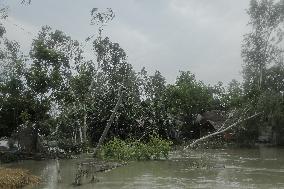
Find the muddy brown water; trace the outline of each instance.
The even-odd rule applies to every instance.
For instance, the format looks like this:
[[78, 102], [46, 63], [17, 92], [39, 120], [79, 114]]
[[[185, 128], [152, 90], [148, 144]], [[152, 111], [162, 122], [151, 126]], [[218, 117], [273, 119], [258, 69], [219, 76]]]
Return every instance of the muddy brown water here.
[[180, 150], [172, 152], [169, 160], [157, 161], [149, 161], [131, 162], [127, 165], [110, 171], [95, 174], [99, 182], [91, 183], [85, 178], [83, 185], [76, 187], [72, 186], [76, 169], [75, 165], [78, 160], [60, 160], [60, 169], [61, 181], [58, 183], [58, 174], [55, 160], [41, 161], [25, 161], [4, 165], [10, 167], [18, 167], [28, 169], [34, 174], [40, 176], [43, 180], [42, 184], [34, 187], [27, 187], [24, 189], [68, 189], [72, 188], [83, 189], [117, 189], [121, 188], [126, 189], [139, 189], [158, 188], [162, 189], [189, 188], [261, 188], [265, 189], [272, 188], [284, 188], [284, 148], [273, 148], [262, 147], [255, 149], [227, 149], [183, 151]]

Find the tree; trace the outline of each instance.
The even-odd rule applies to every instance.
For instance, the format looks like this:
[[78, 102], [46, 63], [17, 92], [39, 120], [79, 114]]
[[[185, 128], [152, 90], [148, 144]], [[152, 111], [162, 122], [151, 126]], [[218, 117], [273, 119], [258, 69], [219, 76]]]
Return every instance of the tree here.
[[145, 68], [142, 68], [141, 72], [138, 73], [140, 91], [141, 101], [141, 116], [139, 119], [140, 128], [143, 128], [140, 134], [143, 136], [140, 136], [146, 138], [154, 132], [165, 138], [169, 138], [170, 126], [167, 121], [167, 116], [165, 104], [164, 104], [166, 88], [166, 81], [159, 71], [155, 71], [154, 75], [149, 76]]
[[240, 108], [243, 106], [244, 101], [243, 94], [244, 96], [243, 91], [242, 84], [236, 80], [234, 78], [228, 85], [224, 98], [225, 98], [227, 110], [231, 109]]
[[283, 50], [280, 45], [284, 35], [283, 31], [284, 11], [284, 1], [282, 0], [277, 2], [270, 0], [250, 0], [250, 6], [247, 12], [250, 17], [249, 25], [252, 29], [251, 32], [245, 35], [242, 48], [242, 56], [244, 60], [244, 67], [243, 74], [244, 72], [245, 89], [252, 97], [256, 95], [263, 87], [263, 80], [265, 80], [264, 76], [268, 66], [273, 65], [279, 58]]
[[10, 136], [12, 133], [23, 121], [21, 118], [21, 114], [30, 104], [25, 102], [29, 99], [24, 97], [25, 93], [25, 84], [23, 80], [23, 77], [25, 73], [25, 65], [24, 58], [19, 49], [20, 47], [18, 43], [4, 39], [4, 48], [1, 49], [1, 62], [0, 85], [0, 121], [1, 136]]
[[[0, 20], [6, 19], [8, 16], [7, 12], [8, 8], [7, 6], [0, 5]], [[6, 32], [5, 28], [2, 24], [1, 22], [0, 25], [0, 38], [2, 38]]]
[[[118, 43], [113, 42], [107, 37], [102, 36], [103, 27], [114, 18], [114, 14], [112, 10], [108, 8], [106, 12], [99, 12], [96, 8], [91, 11], [92, 20], [90, 24], [95, 24], [98, 26], [99, 34], [97, 38], [93, 41], [93, 49], [97, 58], [97, 75], [93, 85], [94, 85], [93, 92], [95, 100], [93, 105], [92, 114], [92, 121], [91, 125], [93, 141], [97, 141], [99, 134], [103, 133], [104, 139], [107, 135], [102, 131], [107, 124], [107, 128], [113, 135], [125, 138], [129, 137], [135, 128], [136, 123], [135, 118], [137, 115], [137, 104], [140, 105], [139, 88], [136, 82], [137, 79], [136, 74], [132, 67], [127, 61], [127, 57], [125, 52]], [[115, 113], [115, 117], [112, 119], [107, 119], [113, 115], [114, 115], [112, 111], [116, 105], [120, 98], [120, 94], [118, 98], [117, 95], [122, 85], [126, 90], [121, 101], [121, 111]], [[110, 129], [109, 123], [113, 123], [113, 125]]]
[[284, 136], [283, 138], [284, 130], [283, 124], [284, 122], [284, 71], [283, 60], [281, 64], [280, 61], [277, 65], [273, 66], [267, 70], [265, 75], [266, 79], [264, 85], [266, 89], [260, 96], [256, 107], [259, 111], [263, 111], [265, 116], [262, 117], [260, 121], [259, 128], [263, 130], [268, 127], [270, 127], [272, 131], [271, 141], [275, 144], [284, 145]]
[[213, 102], [212, 100], [211, 108], [215, 110], [223, 110], [223, 111], [228, 109], [228, 105], [226, 97], [226, 88], [224, 87], [222, 82], [219, 82], [213, 86], [210, 86], [209, 84], [208, 88], [212, 96]]
[[[33, 125], [35, 132], [35, 136], [39, 133], [44, 134], [40, 131], [49, 130], [49, 132], [54, 129], [55, 125], [50, 125], [46, 128], [46, 124], [51, 119], [51, 115], [59, 114], [66, 106], [65, 105], [74, 101], [74, 96], [70, 84], [72, 77], [72, 73], [76, 71], [76, 68], [83, 62], [81, 46], [76, 40], [73, 40], [62, 32], [57, 30], [53, 31], [49, 26], [44, 26], [37, 37], [33, 42], [30, 55], [32, 62], [25, 75], [27, 90], [26, 95], [30, 97], [34, 103], [31, 107], [32, 111], [25, 111], [28, 116], [27, 123]], [[58, 107], [53, 110], [52, 107]]]
[[107, 120], [111, 113], [111, 112], [117, 101], [117, 96], [120, 85], [123, 85], [127, 89], [123, 98], [120, 111], [110, 130], [110, 132], [120, 137], [125, 138], [135, 130], [135, 125], [137, 125], [135, 119], [139, 114], [139, 110], [137, 109], [140, 103], [139, 88], [137, 84], [137, 76], [131, 65], [127, 63], [126, 54], [119, 44], [111, 42], [108, 37], [100, 41], [96, 40], [94, 43], [94, 48], [97, 54], [99, 67], [94, 85], [94, 91], [93, 91], [95, 100], [94, 103], [92, 113], [93, 120], [91, 124], [94, 142], [96, 141], [99, 133], [101, 133], [103, 128], [107, 124]]
[[210, 109], [213, 98], [210, 91], [207, 86], [206, 86], [201, 82], [196, 80], [194, 75], [189, 72], [180, 72], [180, 76], [178, 77], [175, 85], [171, 85], [167, 88], [166, 95], [166, 101], [165, 101], [168, 112], [178, 120], [180, 126], [179, 130], [183, 133], [183, 137], [188, 138], [195, 138], [197, 134], [196, 132], [196, 128], [194, 124], [197, 115], [206, 111]]
[[[271, 127], [276, 128], [275, 123], [276, 117], [273, 115], [278, 115], [282, 112], [281, 108], [277, 108], [276, 104], [281, 104], [281, 98], [283, 90], [281, 78], [283, 78], [283, 73], [280, 66], [283, 62], [283, 46], [282, 41], [284, 34], [284, 0], [277, 1], [267, 0], [251, 0], [249, 8], [247, 12], [250, 17], [249, 25], [251, 26], [251, 32], [245, 35], [242, 50], [242, 54], [244, 61], [243, 78], [244, 76], [244, 104], [250, 105], [253, 109], [263, 113], [260, 119], [247, 122], [244, 126], [243, 132], [240, 132], [240, 136], [249, 139], [257, 139], [260, 133], [265, 130], [264, 127]], [[273, 103], [275, 110], [267, 112], [270, 108]], [[277, 133], [276, 129], [272, 129], [272, 133]], [[279, 122], [277, 125], [280, 126]]]

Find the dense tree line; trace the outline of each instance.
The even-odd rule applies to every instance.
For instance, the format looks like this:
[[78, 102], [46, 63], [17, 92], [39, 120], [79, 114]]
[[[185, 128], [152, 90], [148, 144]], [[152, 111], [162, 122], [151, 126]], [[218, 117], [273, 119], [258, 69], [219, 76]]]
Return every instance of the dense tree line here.
[[144, 67], [140, 72], [136, 72], [128, 61], [126, 53], [121, 46], [103, 35], [104, 26], [115, 17], [111, 9], [100, 13], [97, 8], [91, 11], [93, 25], [98, 25], [98, 33], [88, 38], [93, 46], [94, 59], [88, 60], [84, 55], [84, 50], [80, 42], [73, 39], [62, 31], [54, 30], [47, 26], [43, 27], [34, 40], [29, 55], [23, 54], [20, 50], [20, 44], [5, 37], [5, 29], [1, 24], [0, 59], [1, 57], [0, 84], [0, 137], [13, 135], [23, 128], [31, 127], [36, 135], [54, 138], [62, 142], [72, 140], [74, 144], [87, 144], [92, 145], [97, 142], [106, 125], [118, 98], [118, 88], [123, 85], [125, 92], [122, 102], [107, 138], [117, 137], [123, 139], [131, 138], [146, 140], [151, 134], [156, 133], [165, 138], [180, 142], [199, 137], [198, 132], [198, 126], [195, 122], [197, 115], [212, 110], [218, 110], [228, 112], [235, 110], [242, 110], [249, 106], [248, 113], [255, 111], [265, 112], [261, 119], [247, 122], [234, 131], [239, 140], [248, 139], [256, 140], [261, 127], [271, 126], [277, 136], [283, 134], [284, 112], [284, 88], [283, 37], [284, 1], [252, 0], [248, 12], [250, 19], [251, 32], [244, 36], [242, 55], [244, 60], [243, 71], [244, 80], [243, 84], [233, 79], [226, 87], [221, 83], [211, 86], [197, 80], [190, 71], [181, 71], [174, 84], [169, 84], [158, 70], [151, 76]]
[[251, 123], [249, 121], [246, 126], [246, 132], [242, 132], [244, 137], [257, 138], [259, 132], [267, 130], [266, 128], [270, 128], [272, 131], [274, 143], [279, 143], [284, 144], [284, 141], [282, 136], [284, 133], [284, 129], [283, 125], [284, 121], [284, 63], [283, 45], [284, 27], [284, 0], [277, 1], [265, 0], [258, 1], [256, 0], [251, 0], [249, 9], [246, 11], [250, 17], [249, 24], [251, 28], [251, 32], [245, 35], [244, 38], [242, 50], [242, 56], [244, 61], [243, 70], [244, 81], [243, 86], [243, 100], [257, 111], [263, 112], [262, 118]]

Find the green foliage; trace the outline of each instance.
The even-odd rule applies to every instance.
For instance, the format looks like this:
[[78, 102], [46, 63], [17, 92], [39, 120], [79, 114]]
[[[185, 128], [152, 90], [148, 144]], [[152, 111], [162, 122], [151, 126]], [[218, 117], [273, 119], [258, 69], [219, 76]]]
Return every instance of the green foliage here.
[[70, 139], [66, 138], [65, 139], [63, 138], [59, 138], [61, 139], [57, 139], [58, 143], [58, 148], [64, 150], [64, 152], [71, 154], [79, 154], [85, 151], [86, 149], [85, 150], [86, 145], [83, 143], [70, 143]]
[[263, 112], [261, 119], [253, 120], [246, 123], [243, 132], [240, 132], [240, 137], [250, 140], [256, 140], [259, 135], [260, 131], [265, 131], [265, 128], [271, 128], [273, 134], [277, 141], [273, 141], [277, 143], [280, 141], [280, 135], [283, 135], [283, 91], [284, 93], [283, 84], [284, 73], [283, 64], [283, 44], [282, 42], [284, 34], [283, 28], [284, 18], [284, 1], [258, 0], [251, 0], [249, 8], [247, 12], [250, 17], [249, 26], [251, 26], [251, 31], [244, 36], [244, 40], [242, 48], [242, 54], [244, 61], [244, 67], [243, 72], [244, 76], [243, 95], [242, 101], [244, 105], [248, 106], [255, 111], [259, 112]]
[[284, 126], [283, 128], [284, 120], [284, 98], [283, 93], [278, 93], [267, 91], [263, 93], [262, 93], [259, 99], [258, 103], [256, 107], [258, 111], [260, 111], [264, 112], [264, 114], [261, 119], [262, 120], [259, 120], [258, 124], [260, 127], [271, 126], [273, 131], [276, 133], [276, 140], [278, 140], [274, 142], [281, 144], [284, 144], [284, 138], [282, 137], [284, 133]]
[[284, 33], [283, 29], [284, 15], [284, 5], [283, 1], [259, 0], [250, 0], [250, 6], [247, 12], [250, 17], [249, 26], [251, 26], [251, 32], [245, 35], [242, 48], [242, 56], [244, 60], [244, 67], [243, 71], [244, 77], [244, 84], [245, 92], [252, 98], [257, 98], [260, 91], [259, 90], [263, 89], [263, 84], [266, 79], [264, 75], [269, 66], [273, 65], [278, 61], [281, 56], [282, 52], [281, 42], [283, 38]]
[[180, 114], [180, 115], [184, 115], [192, 117], [197, 114], [205, 111], [209, 109], [210, 108], [210, 104], [213, 100], [211, 94], [208, 89], [206, 85], [199, 81], [196, 81], [195, 76], [189, 72], [181, 72], [180, 76], [177, 78], [176, 85], [172, 85], [169, 89], [169, 102], [172, 106], [173, 113], [174, 112], [176, 112]]
[[[198, 127], [195, 122], [197, 115], [212, 110], [240, 110], [250, 106], [250, 110], [265, 112], [262, 119], [249, 121], [240, 128], [240, 136], [247, 138], [257, 138], [261, 124], [272, 125], [274, 130], [281, 134], [283, 127], [283, 109], [284, 77], [281, 41], [284, 36], [283, 32], [284, 8], [283, 1], [252, 0], [248, 12], [250, 19], [251, 32], [245, 35], [242, 50], [242, 54], [244, 61], [244, 83], [240, 83], [233, 79], [226, 88], [221, 82], [209, 87], [196, 79], [194, 74], [189, 71], [181, 71], [174, 84], [167, 85], [166, 80], [158, 70], [152, 75], [148, 74], [145, 68], [137, 73], [127, 59], [127, 55], [123, 48], [109, 38], [102, 35], [103, 27], [109, 23], [114, 17], [114, 12], [110, 9], [100, 13], [96, 8], [91, 11], [91, 24], [98, 26], [99, 34], [92, 42], [96, 62], [85, 59], [80, 43], [61, 31], [45, 26], [33, 41], [29, 55], [24, 56], [20, 51], [20, 44], [5, 39], [5, 29], [0, 23], [0, 58], [1, 62], [0, 77], [0, 135], [9, 135], [22, 124], [32, 124], [41, 135], [44, 130], [45, 134], [55, 133], [58, 141], [62, 140], [61, 144], [68, 149], [74, 148], [65, 141], [72, 140], [76, 145], [81, 143], [82, 128], [86, 128], [88, 136], [93, 145], [97, 142], [117, 101], [117, 90], [121, 84], [125, 89], [124, 98], [108, 135], [108, 139], [116, 137], [104, 146], [101, 152], [103, 157], [118, 159], [157, 159], [166, 158], [171, 145], [166, 139], [177, 141], [191, 139], [199, 137]], [[150, 137], [145, 143], [136, 140], [149, 135], [154, 132], [158, 134]], [[5, 9], [0, 14], [5, 18]]]
[[211, 86], [209, 87], [213, 97], [212, 109], [217, 110], [229, 111], [229, 110], [237, 108], [242, 108], [242, 107], [244, 103], [244, 95], [242, 83], [234, 79], [233, 80], [229, 82], [227, 86], [224, 86], [222, 82], [218, 82], [217, 84], [212, 87]]
[[148, 160], [153, 159], [157, 160], [159, 159], [168, 158], [169, 151], [171, 150], [171, 146], [172, 142], [169, 141], [161, 138], [157, 135], [150, 135], [149, 140], [146, 144], [138, 140], [130, 140], [124, 141], [120, 139], [116, 138], [115, 138], [104, 145], [102, 147], [99, 153], [101, 157], [105, 159], [120, 160]]
[[212, 93], [208, 87], [203, 83], [195, 79], [195, 75], [188, 71], [186, 72], [180, 72], [180, 76], [178, 77], [175, 85], [169, 85], [166, 91], [166, 97], [164, 102], [166, 106], [168, 114], [170, 114], [173, 119], [176, 123], [177, 121], [176, 130], [182, 132], [182, 138], [186, 139], [187, 138], [196, 138], [199, 134], [194, 124], [197, 115], [209, 110], [212, 108], [213, 101], [213, 97]]

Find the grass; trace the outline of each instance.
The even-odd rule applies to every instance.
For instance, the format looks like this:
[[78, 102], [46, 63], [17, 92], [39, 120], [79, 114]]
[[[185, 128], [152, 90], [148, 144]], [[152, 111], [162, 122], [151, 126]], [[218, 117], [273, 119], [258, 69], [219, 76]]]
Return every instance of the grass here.
[[39, 184], [41, 179], [38, 177], [30, 174], [29, 171], [21, 169], [17, 169], [3, 168], [0, 167], [0, 189], [16, 189], [21, 188], [27, 185], [34, 185]]

